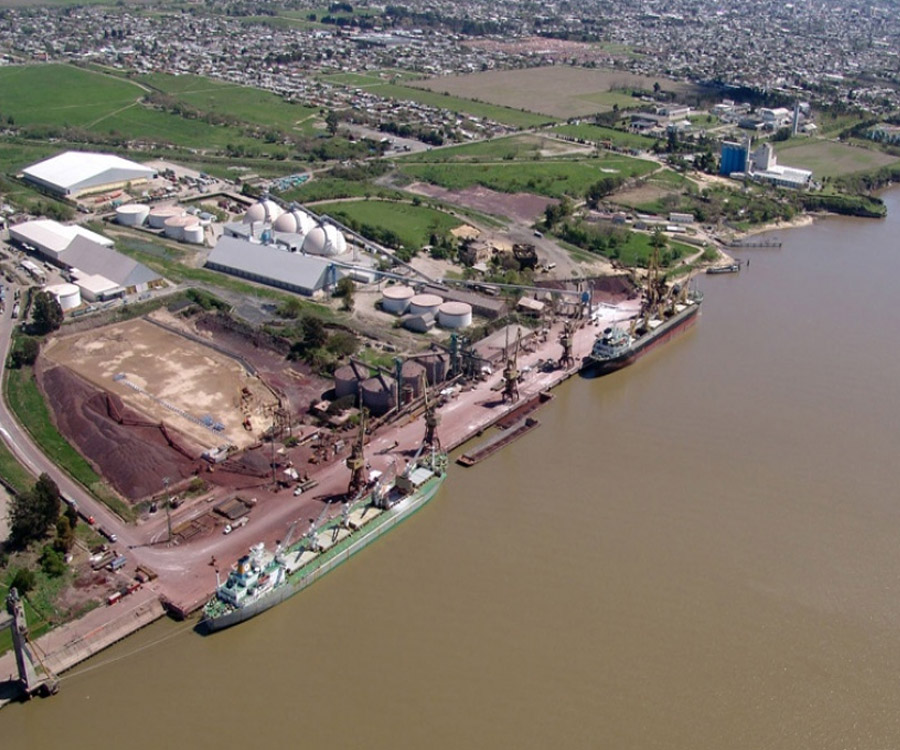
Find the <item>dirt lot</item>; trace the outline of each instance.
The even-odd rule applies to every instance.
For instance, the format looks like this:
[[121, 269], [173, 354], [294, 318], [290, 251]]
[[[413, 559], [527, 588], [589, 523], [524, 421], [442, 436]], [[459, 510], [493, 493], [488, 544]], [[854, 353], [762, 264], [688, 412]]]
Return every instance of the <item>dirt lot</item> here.
[[[609, 93], [614, 90], [635, 88], [652, 89], [655, 79], [620, 71], [563, 66], [549, 66], [517, 70], [500, 70], [456, 76], [442, 76], [422, 81], [413, 82], [408, 85], [446, 93], [451, 95], [540, 113], [555, 117], [569, 117], [592, 114], [610, 107]], [[658, 80], [663, 89], [680, 92], [690, 89], [689, 85], [670, 81], [663, 78]]]
[[459, 191], [453, 191], [430, 184], [417, 182], [407, 187], [409, 191], [473, 209], [488, 214], [502, 216], [525, 223], [531, 223], [543, 214], [547, 206], [558, 201], [527, 193], [502, 193], [479, 186], [475, 186]]
[[[142, 319], [138, 319], [80, 334], [56, 338], [45, 347], [44, 354], [47, 360], [68, 368], [90, 383], [121, 398], [123, 402], [157, 422], [164, 420], [202, 446], [209, 448], [228, 442], [241, 448], [253, 443], [270, 422], [265, 410], [276, 402], [274, 394], [257, 378], [250, 375], [236, 360]], [[247, 416], [254, 430], [248, 431], [241, 426]], [[215, 424], [223, 425], [222, 429], [211, 429]]]

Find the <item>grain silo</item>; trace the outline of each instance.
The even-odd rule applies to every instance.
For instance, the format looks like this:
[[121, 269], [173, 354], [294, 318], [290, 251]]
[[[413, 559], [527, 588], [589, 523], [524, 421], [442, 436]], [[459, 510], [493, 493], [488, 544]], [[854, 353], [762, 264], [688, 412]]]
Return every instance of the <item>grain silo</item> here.
[[79, 307], [82, 303], [81, 295], [79, 287], [70, 283], [63, 283], [45, 287], [45, 291], [51, 293], [58, 301], [63, 311], [66, 312]]
[[202, 224], [198, 223], [184, 228], [184, 234], [183, 238], [185, 242], [193, 244], [203, 244], [205, 237], [205, 232]]
[[165, 220], [164, 225], [164, 230], [166, 237], [176, 240], [183, 240], [185, 229], [189, 227], [199, 226], [198, 220], [192, 216], [173, 216]]
[[386, 286], [382, 293], [382, 309], [387, 312], [399, 315], [406, 313], [412, 299], [415, 295], [414, 290], [408, 286], [400, 285], [394, 286]]
[[409, 399], [419, 397], [422, 393], [423, 384], [427, 377], [425, 367], [415, 360], [406, 360], [401, 367], [401, 402], [406, 403]]
[[424, 368], [429, 385], [440, 383], [446, 380], [449, 372], [449, 363], [450, 359], [448, 354], [443, 352], [435, 352], [419, 358], [418, 361]]
[[176, 206], [165, 206], [152, 209], [149, 213], [148, 218], [148, 223], [151, 228], [160, 229], [164, 228], [166, 221], [171, 218], [184, 216], [184, 210]]
[[[358, 393], [359, 384], [361, 380], [358, 368], [351, 364], [340, 367], [334, 372], [335, 392], [335, 398], [337, 399]], [[364, 377], [368, 377], [368, 372], [366, 372]]]
[[444, 303], [439, 307], [438, 314], [438, 323], [441, 327], [449, 329], [459, 329], [467, 327], [472, 324], [472, 306], [464, 302], [449, 301]]
[[431, 294], [419, 294], [412, 297], [409, 302], [408, 312], [412, 315], [422, 315], [429, 314], [436, 316], [441, 305], [444, 300], [439, 296]]
[[395, 390], [396, 386], [394, 379], [383, 375], [378, 375], [363, 382], [361, 387], [363, 404], [374, 416], [380, 416], [388, 412], [396, 406]]
[[116, 208], [116, 222], [121, 225], [134, 227], [143, 225], [149, 216], [150, 210], [149, 206], [142, 204], [126, 204]]

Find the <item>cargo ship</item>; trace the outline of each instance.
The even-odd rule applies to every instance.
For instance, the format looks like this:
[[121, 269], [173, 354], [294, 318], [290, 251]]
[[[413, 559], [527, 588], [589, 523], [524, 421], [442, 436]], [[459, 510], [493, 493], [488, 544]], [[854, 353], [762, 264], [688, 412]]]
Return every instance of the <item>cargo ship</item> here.
[[241, 557], [225, 581], [217, 586], [215, 594], [204, 607], [201, 628], [211, 633], [240, 623], [269, 609], [301, 591], [377, 539], [426, 504], [437, 492], [446, 477], [448, 455], [432, 447], [427, 451], [421, 451], [404, 472], [388, 481], [380, 481], [371, 487], [362, 487], [356, 499], [342, 504], [340, 516], [323, 521], [329, 505], [299, 541], [290, 544], [297, 521], [291, 527], [284, 541], [270, 552], [263, 543], [254, 544], [245, 556]]
[[631, 364], [658, 345], [663, 343], [693, 324], [700, 310], [703, 296], [699, 291], [688, 289], [687, 283], [668, 287], [658, 274], [658, 266], [652, 258], [640, 313], [633, 319], [627, 329], [616, 326], [608, 327], [596, 338], [591, 351], [584, 359], [581, 372], [586, 378], [608, 374]]

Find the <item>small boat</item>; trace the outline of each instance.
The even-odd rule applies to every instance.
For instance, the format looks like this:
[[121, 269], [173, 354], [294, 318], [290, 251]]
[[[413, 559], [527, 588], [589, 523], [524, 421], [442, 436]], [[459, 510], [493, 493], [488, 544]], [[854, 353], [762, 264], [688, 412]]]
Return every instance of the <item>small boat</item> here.
[[741, 267], [741, 261], [736, 261], [726, 266], [707, 267], [706, 272], [708, 274], [717, 274], [736, 273], [740, 271]]

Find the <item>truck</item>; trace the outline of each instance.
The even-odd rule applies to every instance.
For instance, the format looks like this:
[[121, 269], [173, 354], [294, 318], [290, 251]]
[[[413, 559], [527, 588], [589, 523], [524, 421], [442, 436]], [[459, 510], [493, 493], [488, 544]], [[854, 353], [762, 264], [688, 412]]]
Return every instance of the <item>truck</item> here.
[[101, 535], [109, 541], [113, 543], [117, 542], [117, 535], [104, 527], [100, 526], [97, 530]]

